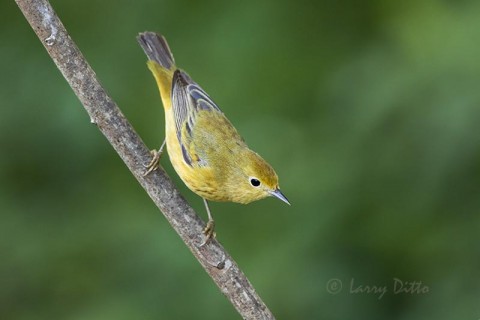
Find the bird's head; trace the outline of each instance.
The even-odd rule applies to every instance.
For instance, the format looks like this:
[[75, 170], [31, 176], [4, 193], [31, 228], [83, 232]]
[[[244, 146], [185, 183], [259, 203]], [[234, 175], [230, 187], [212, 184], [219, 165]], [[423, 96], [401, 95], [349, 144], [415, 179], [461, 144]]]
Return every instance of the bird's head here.
[[260, 156], [256, 153], [250, 150], [243, 155], [238, 167], [241, 171], [236, 175], [237, 191], [238, 198], [236, 202], [247, 203], [265, 198], [266, 197], [273, 196], [290, 205], [289, 201], [282, 193], [279, 188], [278, 177], [273, 168]]

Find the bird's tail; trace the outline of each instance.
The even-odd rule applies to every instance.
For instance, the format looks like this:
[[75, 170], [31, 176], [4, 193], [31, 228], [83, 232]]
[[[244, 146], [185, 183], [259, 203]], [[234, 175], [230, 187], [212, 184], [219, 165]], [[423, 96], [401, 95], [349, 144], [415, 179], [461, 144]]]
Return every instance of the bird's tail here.
[[165, 38], [161, 35], [153, 32], [144, 32], [137, 35], [137, 40], [147, 56], [149, 60], [153, 61], [157, 63], [162, 67], [168, 70], [175, 69], [175, 63], [174, 58], [171, 52], [167, 42]]
[[163, 36], [153, 32], [144, 32], [137, 35], [137, 40], [147, 56], [149, 60], [147, 63], [148, 67], [153, 74], [156, 80], [161, 96], [164, 107], [166, 110], [171, 108], [171, 99], [170, 95], [171, 93], [173, 76], [176, 69], [175, 61], [167, 42]]

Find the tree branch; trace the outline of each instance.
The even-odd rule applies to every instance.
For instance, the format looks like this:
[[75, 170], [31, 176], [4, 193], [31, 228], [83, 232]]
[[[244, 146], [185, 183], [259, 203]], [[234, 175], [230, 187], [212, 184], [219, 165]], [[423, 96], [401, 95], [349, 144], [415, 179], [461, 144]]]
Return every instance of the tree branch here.
[[19, 7], [53, 60], [81, 102], [91, 118], [91, 122], [97, 125], [132, 173], [154, 202], [163, 213], [169, 222], [222, 292], [231, 302], [244, 319], [274, 319], [272, 314], [255, 291], [251, 284], [233, 259], [216, 240], [212, 240], [207, 245], [200, 247], [204, 237], [202, 233], [204, 223], [179, 193], [168, 176], [161, 167], [144, 178], [145, 165], [151, 160], [150, 152], [119, 109], [100, 84], [94, 72], [86, 61], [78, 48], [72, 40], [51, 6], [47, 0], [15, 0]]

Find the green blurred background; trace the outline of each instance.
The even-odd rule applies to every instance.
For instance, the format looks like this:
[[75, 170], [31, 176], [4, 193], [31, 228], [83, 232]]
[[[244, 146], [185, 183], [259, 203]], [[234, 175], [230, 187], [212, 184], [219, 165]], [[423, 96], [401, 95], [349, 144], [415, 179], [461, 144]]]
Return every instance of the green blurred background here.
[[[163, 138], [163, 112], [154, 82], [134, 36], [147, 29], [165, 34], [178, 62], [213, 97], [248, 142], [274, 166], [281, 179], [282, 189], [292, 202], [291, 208], [272, 198], [245, 206], [226, 203], [212, 204], [219, 239], [238, 262], [268, 306], [279, 319], [479, 319], [480, 286], [480, 1], [242, 1], [92, 1], [54, 0], [52, 4], [102, 82], [149, 147], [158, 147]], [[0, 2], [0, 147], [0, 319], [239, 319], [238, 314], [210, 280], [86, 114], [12, 0]], [[190, 203], [205, 217], [202, 201], [181, 183], [166, 157], [161, 162]], [[394, 293], [394, 277], [406, 282], [421, 281], [427, 293]], [[388, 287], [385, 295], [355, 292], [359, 285]]]

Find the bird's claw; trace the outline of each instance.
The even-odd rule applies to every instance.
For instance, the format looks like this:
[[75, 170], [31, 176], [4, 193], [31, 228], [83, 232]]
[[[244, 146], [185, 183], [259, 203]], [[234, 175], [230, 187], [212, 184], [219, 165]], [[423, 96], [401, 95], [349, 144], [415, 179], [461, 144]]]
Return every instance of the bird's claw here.
[[205, 235], [205, 239], [203, 243], [199, 246], [204, 246], [209, 240], [216, 237], [215, 228], [215, 221], [213, 220], [209, 220], [207, 223], [206, 227], [204, 228], [203, 233]]
[[142, 175], [145, 176], [146, 176], [157, 169], [158, 169], [159, 165], [160, 158], [163, 150], [161, 149], [158, 151], [154, 149], [149, 152], [151, 153], [153, 157], [149, 164], [143, 166], [148, 170]]

